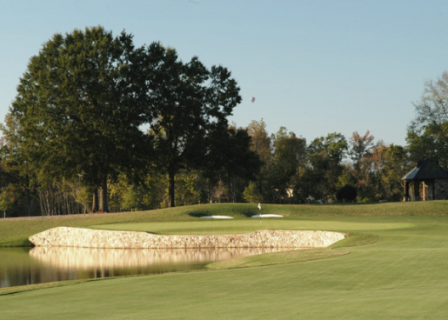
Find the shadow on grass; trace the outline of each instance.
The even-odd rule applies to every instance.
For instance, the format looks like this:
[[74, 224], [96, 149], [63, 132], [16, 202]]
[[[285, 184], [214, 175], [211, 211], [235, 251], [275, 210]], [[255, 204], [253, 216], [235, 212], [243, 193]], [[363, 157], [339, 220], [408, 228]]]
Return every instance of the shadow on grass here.
[[191, 212], [193, 213], [188, 213], [189, 216], [196, 218], [200, 218], [204, 216], [208, 216], [209, 215], [203, 212]]
[[257, 208], [251, 209], [253, 208], [245, 208], [243, 209], [233, 210], [231, 209], [227, 210], [213, 211], [213, 212], [206, 210], [196, 210], [192, 212], [189, 212], [188, 215], [195, 218], [200, 218], [206, 216], [220, 215], [233, 217], [234, 218], [250, 218], [254, 215], [259, 213]]

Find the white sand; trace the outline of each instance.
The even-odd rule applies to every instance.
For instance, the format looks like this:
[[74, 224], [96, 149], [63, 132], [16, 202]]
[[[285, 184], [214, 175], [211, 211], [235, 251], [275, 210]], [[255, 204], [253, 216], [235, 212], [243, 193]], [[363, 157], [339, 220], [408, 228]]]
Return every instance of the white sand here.
[[283, 215], [269, 214], [261, 214], [250, 216], [253, 218], [283, 218]]

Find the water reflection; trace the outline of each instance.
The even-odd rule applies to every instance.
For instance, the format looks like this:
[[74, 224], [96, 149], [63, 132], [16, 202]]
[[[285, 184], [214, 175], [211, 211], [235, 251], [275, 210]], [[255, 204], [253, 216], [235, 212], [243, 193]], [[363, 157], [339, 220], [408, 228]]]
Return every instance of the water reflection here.
[[283, 251], [278, 248], [273, 248], [199, 249], [105, 249], [83, 248], [49, 247], [36, 247], [32, 249], [0, 249], [0, 288], [5, 287], [48, 282], [79, 279], [96, 278], [115, 276], [143, 274], [152, 274], [199, 269], [203, 268], [205, 264], [216, 261], [224, 260], [265, 253]]
[[30, 252], [30, 256], [34, 259], [46, 265], [60, 269], [71, 269], [82, 270], [97, 269], [144, 268], [156, 265], [195, 264], [202, 264], [214, 261], [218, 261], [271, 252], [281, 251], [280, 249], [260, 248], [237, 248], [233, 249], [225, 248], [215, 249], [211, 248], [193, 249], [106, 249], [84, 248], [50, 247], [35, 247]]

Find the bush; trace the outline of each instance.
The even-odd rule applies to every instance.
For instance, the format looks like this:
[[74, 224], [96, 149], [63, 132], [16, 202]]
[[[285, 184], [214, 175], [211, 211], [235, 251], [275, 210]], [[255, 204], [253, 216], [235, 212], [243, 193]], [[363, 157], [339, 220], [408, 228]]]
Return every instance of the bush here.
[[259, 191], [254, 182], [249, 182], [249, 185], [244, 189], [243, 194], [244, 199], [248, 202], [253, 203], [258, 203], [262, 202], [262, 197]]
[[350, 202], [354, 201], [357, 197], [357, 191], [355, 187], [351, 185], [348, 184], [338, 190], [336, 196], [339, 201], [344, 202]]

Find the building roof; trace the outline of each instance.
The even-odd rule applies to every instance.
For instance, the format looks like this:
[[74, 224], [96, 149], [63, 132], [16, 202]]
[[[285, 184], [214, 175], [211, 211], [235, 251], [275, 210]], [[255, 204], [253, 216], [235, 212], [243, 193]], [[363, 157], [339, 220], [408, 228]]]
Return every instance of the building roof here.
[[401, 179], [404, 180], [421, 180], [442, 179], [448, 179], [448, 171], [442, 168], [438, 163], [438, 161], [427, 159], [419, 162], [415, 168], [414, 168]]

